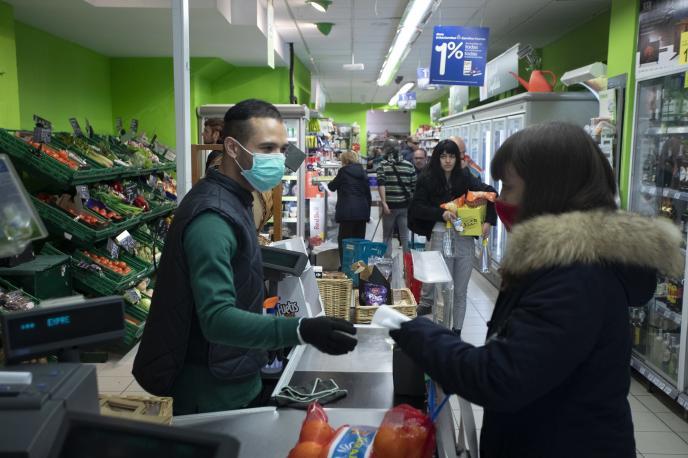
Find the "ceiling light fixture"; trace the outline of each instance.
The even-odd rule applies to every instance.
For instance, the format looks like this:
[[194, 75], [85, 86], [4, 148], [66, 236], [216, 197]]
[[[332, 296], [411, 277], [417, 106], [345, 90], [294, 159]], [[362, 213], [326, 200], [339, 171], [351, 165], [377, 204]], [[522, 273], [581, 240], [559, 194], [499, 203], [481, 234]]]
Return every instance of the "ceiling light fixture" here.
[[387, 85], [391, 82], [399, 67], [405, 58], [413, 44], [420, 34], [430, 18], [441, 2], [441, 0], [411, 0], [408, 4], [399, 25], [398, 29], [381, 69], [377, 82], [378, 86], [383, 86]]
[[323, 35], [328, 36], [331, 31], [334, 24], [335, 23], [327, 22], [317, 22], [319, 23], [315, 23], [315, 24], [317, 28]]
[[395, 93], [389, 101], [388, 105], [393, 106], [397, 105], [399, 97], [401, 94], [405, 94], [413, 88], [415, 84], [414, 82], [407, 82]]
[[332, 1], [330, 0], [309, 0], [305, 2], [309, 4], [313, 7], [313, 8], [320, 12], [325, 13], [329, 7], [332, 3]]

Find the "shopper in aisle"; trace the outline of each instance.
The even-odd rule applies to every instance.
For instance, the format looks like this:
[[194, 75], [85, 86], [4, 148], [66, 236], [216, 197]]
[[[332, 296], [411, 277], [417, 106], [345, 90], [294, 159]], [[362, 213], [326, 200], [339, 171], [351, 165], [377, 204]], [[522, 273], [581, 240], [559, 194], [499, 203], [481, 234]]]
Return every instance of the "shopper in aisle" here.
[[417, 137], [413, 136], [409, 136], [404, 143], [400, 146], [400, 154], [403, 159], [411, 163], [413, 162], [413, 153], [419, 146], [419, 141]]
[[496, 207], [499, 217], [510, 231], [508, 248], [502, 263], [502, 286], [488, 329], [486, 344], [478, 348], [462, 341], [454, 333], [425, 319], [413, 319], [390, 333], [406, 353], [446, 390], [484, 407], [481, 441], [481, 457], [635, 457], [634, 431], [628, 401], [631, 348], [628, 307], [644, 305], [654, 295], [657, 272], [674, 277], [683, 276], [683, 254], [680, 231], [668, 220], [652, 219], [617, 210], [614, 198], [616, 185], [611, 167], [593, 139], [579, 127], [561, 122], [530, 127], [509, 137], [497, 152], [491, 164], [493, 177], [502, 181], [502, 193]]
[[[434, 149], [429, 164], [420, 175], [410, 210], [411, 230], [430, 239], [430, 250], [442, 251], [442, 242], [446, 229], [446, 222], [456, 220], [456, 214], [444, 210], [439, 206], [471, 191], [481, 191], [496, 192], [494, 188], [480, 181], [459, 165], [465, 154], [465, 149], [459, 149], [456, 144], [466, 147], [460, 138], [458, 142], [447, 140], [440, 141]], [[452, 325], [455, 332], [460, 335], [466, 310], [467, 290], [472, 270], [474, 253], [474, 237], [460, 235], [457, 239], [457, 256], [444, 259], [451, 273], [454, 283]], [[434, 285], [426, 284], [422, 288], [417, 314], [422, 315], [431, 313], [435, 290]], [[496, 224], [497, 217], [493, 203], [487, 202], [486, 220], [483, 225], [483, 236], [489, 235], [490, 228]]]
[[342, 166], [335, 177], [328, 185], [329, 190], [338, 192], [335, 213], [335, 221], [339, 223], [338, 236], [338, 244], [340, 260], [340, 266], [343, 266], [343, 249], [342, 240], [346, 238], [365, 238], [366, 225], [369, 220], [372, 200], [368, 177], [361, 164], [358, 154], [352, 151], [345, 151], [340, 156]]
[[[203, 144], [221, 144], [223, 140], [222, 135], [222, 131], [224, 127], [224, 120], [219, 118], [208, 118], [204, 123], [204, 129], [202, 134]], [[207, 156], [205, 169], [219, 165], [220, 159], [222, 156], [222, 151], [211, 151]]]
[[181, 202], [167, 236], [149, 316], [134, 365], [133, 374], [144, 389], [152, 394], [173, 396], [175, 415], [233, 409], [259, 404], [262, 383], [260, 372], [267, 360], [265, 350], [309, 343], [325, 353], [342, 354], [352, 350], [356, 344], [354, 327], [346, 321], [325, 317], [302, 319], [262, 315], [264, 292], [261, 255], [251, 212], [252, 190], [264, 192], [279, 184], [284, 172], [284, 149], [288, 146], [285, 128], [278, 110], [268, 102], [252, 99], [236, 104], [225, 114], [224, 151], [219, 167], [208, 170], [207, 176], [194, 186]]
[[463, 169], [467, 168], [468, 164], [466, 157], [467, 152], [467, 148], [465, 142], [461, 137], [455, 136], [451, 136], [447, 139], [453, 141], [462, 153], [459, 166]]
[[427, 163], [427, 152], [422, 148], [417, 148], [413, 153], [413, 162], [416, 172], [416, 176], [418, 177], [423, 169]]
[[392, 238], [395, 227], [398, 232], [401, 246], [404, 251], [408, 250], [408, 235], [407, 212], [416, 184], [416, 175], [414, 165], [400, 157], [398, 141], [387, 140], [382, 147], [383, 160], [377, 170], [378, 191], [381, 199], [383, 234], [384, 243], [388, 246], [385, 255], [389, 258], [392, 254]]

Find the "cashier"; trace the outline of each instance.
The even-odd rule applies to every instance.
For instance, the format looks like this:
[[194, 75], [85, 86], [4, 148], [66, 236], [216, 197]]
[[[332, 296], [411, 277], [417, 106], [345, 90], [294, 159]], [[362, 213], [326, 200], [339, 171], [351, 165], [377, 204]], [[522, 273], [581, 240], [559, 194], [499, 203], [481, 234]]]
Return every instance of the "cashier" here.
[[174, 415], [235, 409], [258, 405], [262, 386], [260, 371], [267, 361], [266, 350], [308, 344], [325, 353], [337, 355], [352, 351], [356, 345], [355, 328], [348, 321], [327, 317], [303, 319], [262, 315], [264, 292], [261, 254], [257, 241], [251, 208], [253, 190], [264, 192], [278, 185], [284, 173], [284, 151], [287, 146], [286, 130], [279, 112], [272, 104], [250, 98], [227, 110], [224, 120], [224, 152], [219, 167], [207, 170], [207, 176], [196, 184], [180, 203], [166, 239], [166, 248], [161, 260], [151, 308], [133, 369], [134, 377], [146, 391], [158, 395], [174, 397]]

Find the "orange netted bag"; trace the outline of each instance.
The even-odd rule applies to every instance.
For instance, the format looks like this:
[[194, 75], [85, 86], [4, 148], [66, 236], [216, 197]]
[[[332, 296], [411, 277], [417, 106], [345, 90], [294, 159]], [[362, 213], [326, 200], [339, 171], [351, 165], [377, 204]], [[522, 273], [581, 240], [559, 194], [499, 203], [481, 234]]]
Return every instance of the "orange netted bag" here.
[[299, 440], [295, 447], [289, 453], [288, 458], [319, 458], [323, 447], [328, 444], [334, 435], [334, 429], [329, 425], [327, 416], [321, 405], [314, 401], [308, 408], [306, 417], [302, 424]]
[[435, 447], [435, 427], [430, 418], [422, 412], [406, 404], [402, 404], [391, 409], [386, 413], [382, 423], [378, 429], [373, 445], [373, 451], [372, 458], [430, 458], [434, 455]]

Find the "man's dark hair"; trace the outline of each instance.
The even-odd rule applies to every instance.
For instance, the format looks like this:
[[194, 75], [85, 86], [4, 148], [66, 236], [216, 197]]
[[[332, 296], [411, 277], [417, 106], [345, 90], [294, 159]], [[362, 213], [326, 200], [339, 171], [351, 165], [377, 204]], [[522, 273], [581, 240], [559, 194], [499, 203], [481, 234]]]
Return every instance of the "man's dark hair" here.
[[517, 219], [521, 221], [543, 214], [559, 214], [572, 211], [582, 211], [601, 208], [613, 210], [617, 208], [615, 201], [616, 184], [611, 166], [592, 137], [579, 126], [560, 122], [553, 122], [533, 126], [518, 132], [507, 139], [497, 152], [491, 163], [491, 174], [495, 180], [501, 180], [509, 167], [525, 181], [525, 188]]
[[248, 121], [253, 118], [273, 118], [282, 121], [281, 115], [275, 106], [267, 102], [256, 99], [247, 99], [235, 105], [228, 110], [224, 117], [224, 128], [222, 134], [222, 138], [230, 137], [234, 138], [243, 144], [248, 141], [253, 133]]
[[213, 129], [214, 130], [219, 130], [223, 129], [224, 125], [224, 120], [221, 118], [207, 118], [204, 123], [204, 127], [209, 127]]
[[400, 147], [398, 140], [389, 139], [384, 142], [382, 148], [382, 153], [385, 158], [391, 158], [395, 159], [399, 157]]

